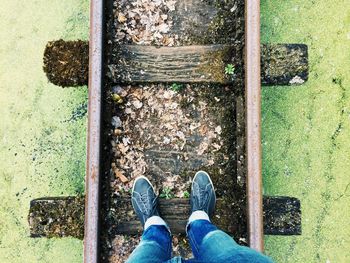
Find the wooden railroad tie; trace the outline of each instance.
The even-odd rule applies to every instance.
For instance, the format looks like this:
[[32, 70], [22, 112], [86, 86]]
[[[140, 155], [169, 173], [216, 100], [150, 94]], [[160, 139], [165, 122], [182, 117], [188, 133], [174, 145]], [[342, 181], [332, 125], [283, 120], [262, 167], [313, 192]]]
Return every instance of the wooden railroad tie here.
[[[57, 197], [43, 198], [32, 200], [30, 204], [30, 210], [28, 218], [31, 237], [63, 237], [70, 236], [82, 239], [84, 234], [84, 196], [80, 197]], [[300, 201], [292, 197], [274, 197], [264, 196], [263, 202], [264, 208], [264, 233], [270, 235], [301, 235], [301, 218]], [[185, 228], [190, 211], [189, 199], [160, 199], [160, 212], [162, 216], [168, 223], [173, 233], [185, 233]], [[125, 211], [118, 211], [118, 214], [126, 213], [129, 219], [122, 217], [116, 229], [116, 234], [123, 234], [130, 235], [142, 233], [142, 228], [133, 211], [129, 198], [118, 198], [117, 203], [118, 207], [125, 207]], [[230, 230], [235, 228], [230, 225], [231, 219], [228, 215], [223, 214], [219, 221], [229, 223], [219, 223], [218, 226], [226, 232], [233, 234]], [[217, 206], [221, 205], [222, 199], [217, 199]]]
[[[164, 47], [133, 45], [123, 45], [115, 47], [117, 60], [110, 65], [107, 74], [112, 82], [117, 83], [170, 83], [174, 82], [183, 83], [205, 83], [228, 84], [233, 83], [234, 78], [225, 74], [225, 66], [230, 63], [235, 55], [232, 48], [228, 45], [220, 45]], [[262, 44], [261, 49], [261, 71], [262, 85], [284, 85], [301, 84], [308, 79], [308, 50], [306, 44]], [[59, 40], [48, 42], [44, 54], [44, 70], [48, 78], [52, 83], [63, 87], [87, 85], [88, 79], [88, 42]]]

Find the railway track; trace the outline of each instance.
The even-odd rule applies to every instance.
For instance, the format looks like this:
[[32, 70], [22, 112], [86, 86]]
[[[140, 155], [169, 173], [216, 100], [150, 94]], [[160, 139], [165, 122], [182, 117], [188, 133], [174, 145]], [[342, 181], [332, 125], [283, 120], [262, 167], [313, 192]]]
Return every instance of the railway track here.
[[[179, 184], [184, 185], [194, 170], [218, 165], [219, 170], [212, 169], [220, 198], [215, 223], [228, 232], [246, 238], [250, 247], [263, 251], [263, 233], [284, 235], [301, 234], [301, 214], [299, 201], [291, 197], [262, 197], [260, 127], [260, 95], [261, 85], [286, 85], [301, 84], [308, 79], [307, 46], [300, 44], [260, 45], [259, 1], [246, 0], [244, 5], [232, 1], [232, 6], [204, 4], [200, 1], [186, 1], [177, 4], [187, 6], [183, 9], [177, 7], [174, 16], [178, 20], [173, 29], [181, 43], [176, 47], [159, 47], [139, 45], [115, 41], [113, 35], [119, 23], [107, 23], [114, 20], [115, 5], [109, 1], [104, 8], [101, 0], [91, 0], [90, 42], [60, 40], [49, 42], [44, 54], [44, 69], [50, 81], [61, 86], [89, 85], [87, 165], [86, 176], [86, 197], [39, 198], [32, 201], [29, 216], [29, 222], [32, 236], [60, 237], [71, 236], [84, 239], [84, 261], [89, 263], [108, 260], [108, 244], [115, 234], [133, 235], [140, 233], [141, 229], [131, 209], [127, 194], [115, 195], [110, 182], [115, 176], [109, 172], [113, 163], [130, 183], [137, 169], [122, 169], [119, 152], [113, 155], [109, 145], [111, 138], [118, 143], [124, 138], [140, 144], [146, 144], [156, 127], [164, 124], [156, 118], [142, 118], [137, 121], [125, 114], [127, 106], [113, 104], [110, 98], [112, 85], [131, 84], [136, 87], [158, 83], [171, 83], [187, 85], [185, 92], [165, 97], [174, 105], [181, 105], [181, 111], [191, 123], [197, 123], [202, 128], [201, 120], [207, 120], [214, 125], [187, 132], [180, 121], [176, 122], [182, 132], [185, 144], [176, 150], [155, 139], [143, 148], [146, 171], [161, 186], [170, 176], [181, 174]], [[185, 197], [161, 201], [161, 211], [177, 234], [183, 231], [189, 204]], [[129, 135], [111, 135], [115, 130], [108, 121], [113, 117], [135, 127]], [[136, 116], [143, 114], [142, 107], [150, 106], [147, 100], [157, 96], [156, 88], [141, 88], [143, 106], [134, 108]], [[211, 129], [217, 128], [213, 141], [222, 147], [213, 154], [211, 148], [199, 151], [206, 142]], [[128, 98], [131, 105], [139, 94], [140, 88], [128, 88]], [[204, 22], [224, 17], [224, 22], [217, 26], [211, 27]], [[227, 64], [237, 69], [232, 76], [225, 71]], [[194, 17], [190, 22], [201, 26], [188, 28], [188, 17]], [[195, 104], [210, 106], [201, 112]], [[188, 100], [188, 94], [192, 94], [191, 101], [184, 106], [183, 100]], [[159, 91], [167, 92], [165, 84], [160, 84]], [[203, 15], [197, 15], [196, 10], [200, 5]], [[176, 206], [181, 213], [176, 213], [171, 208]], [[137, 128], [140, 123], [150, 124], [143, 127]], [[144, 89], [149, 93], [148, 98], [144, 93]], [[168, 169], [171, 174], [163, 175]]]

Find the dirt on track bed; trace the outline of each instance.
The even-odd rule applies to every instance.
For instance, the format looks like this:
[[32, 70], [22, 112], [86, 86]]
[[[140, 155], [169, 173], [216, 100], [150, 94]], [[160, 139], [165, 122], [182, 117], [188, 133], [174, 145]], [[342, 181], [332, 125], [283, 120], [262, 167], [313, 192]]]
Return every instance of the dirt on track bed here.
[[[124, 208], [117, 205], [117, 197], [129, 197], [133, 181], [140, 174], [148, 177], [163, 198], [187, 197], [190, 185], [195, 172], [201, 169], [207, 171], [212, 177], [218, 197], [224, 200], [223, 207], [217, 207], [218, 213], [230, 213], [231, 224], [224, 222], [214, 215], [213, 222], [219, 225], [233, 225], [231, 231], [238, 242], [245, 243], [246, 232], [245, 205], [245, 183], [244, 170], [237, 173], [238, 163], [244, 164], [244, 156], [236, 154], [244, 151], [244, 123], [237, 123], [237, 98], [243, 99], [243, 68], [242, 64], [243, 34], [243, 19], [236, 19], [243, 17], [244, 4], [236, 1], [226, 5], [223, 1], [204, 4], [200, 1], [191, 1], [192, 8], [198, 8], [198, 5], [206, 5], [207, 14], [202, 17], [198, 15], [191, 16], [191, 8], [185, 9], [191, 23], [199, 23], [198, 31], [194, 32], [188, 25], [179, 23], [181, 3], [176, 1], [160, 1], [139, 0], [133, 1], [109, 2], [107, 25], [107, 56], [104, 115], [105, 139], [102, 209], [101, 254], [102, 262], [124, 262], [138, 243], [140, 236], [126, 236], [116, 235], [116, 225], [123, 220], [119, 215]], [[113, 49], [116, 43], [123, 44], [163, 45], [170, 46], [196, 44], [227, 43], [235, 45], [237, 57], [232, 62], [235, 66], [235, 86], [162, 84], [138, 85], [121, 85], [110, 83], [108, 61], [115, 61]], [[189, 257], [191, 253], [186, 238], [175, 234], [173, 238], [173, 254]], [[199, 25], [202, 20], [209, 20], [208, 25]]]
[[[131, 189], [133, 179], [141, 175], [147, 175], [151, 177], [157, 190], [170, 189], [169, 196], [174, 197], [184, 197], [184, 192], [189, 189], [192, 173], [200, 168], [215, 169], [223, 177], [223, 168], [229, 163], [230, 157], [223, 140], [222, 135], [223, 129], [227, 132], [233, 127], [229, 123], [235, 121], [230, 117], [234, 112], [232, 100], [234, 93], [224, 87], [218, 88], [213, 92], [210, 87], [199, 87], [192, 88], [188, 85], [180, 93], [160, 85], [153, 86], [135, 87], [130, 86], [123, 89], [119, 86], [114, 87], [115, 91], [122, 95], [123, 103], [117, 104], [117, 115], [113, 116], [111, 122], [114, 127], [111, 143], [114, 154], [114, 161], [112, 165], [112, 169], [116, 178], [114, 187], [116, 193], [121, 195]], [[230, 118], [227, 124], [222, 120], [226, 117]]]
[[[244, 195], [241, 190], [244, 183], [244, 178], [236, 178], [236, 143], [235, 136], [236, 132], [235, 109], [235, 93], [228, 87], [191, 86], [187, 85], [180, 92], [176, 92], [162, 85], [152, 85], [154, 86], [130, 87], [113, 86], [112, 91], [118, 92], [122, 102], [117, 103], [111, 102], [114, 114], [111, 118], [110, 140], [111, 152], [110, 187], [110, 194], [115, 197], [129, 197], [133, 181], [137, 176], [144, 175], [148, 177], [162, 197], [169, 198], [182, 198], [187, 196], [194, 173], [201, 169], [209, 172], [212, 177], [218, 197], [225, 199], [227, 206], [219, 208], [228, 211], [232, 216], [232, 220], [236, 221], [238, 225], [242, 215], [242, 202], [240, 197]], [[122, 243], [122, 251], [118, 245], [112, 257], [115, 263], [119, 253], [127, 256], [128, 246], [138, 244], [132, 237], [125, 238], [118, 235], [113, 242], [114, 245]], [[112, 225], [127, 219], [118, 217], [118, 210], [122, 210], [122, 207], [115, 207], [110, 214]], [[226, 224], [216, 217], [213, 221], [219, 225]], [[111, 92], [110, 98], [114, 98], [116, 93]], [[240, 231], [238, 227], [231, 232]], [[183, 241], [183, 237], [177, 237], [178, 240]], [[237, 238], [245, 237], [242, 235]]]

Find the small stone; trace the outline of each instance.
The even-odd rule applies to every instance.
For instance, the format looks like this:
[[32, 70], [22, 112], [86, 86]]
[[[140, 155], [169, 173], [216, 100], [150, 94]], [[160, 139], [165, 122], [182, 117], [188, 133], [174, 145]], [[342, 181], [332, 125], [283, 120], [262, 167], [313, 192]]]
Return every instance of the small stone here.
[[162, 0], [154, 0], [155, 5], [158, 6], [162, 4]]
[[117, 116], [113, 116], [112, 119], [111, 124], [116, 128], [122, 127], [122, 123], [121, 119]]
[[136, 100], [133, 101], [132, 104], [136, 109], [138, 109], [142, 108], [143, 104], [143, 103], [136, 99]]
[[128, 137], [124, 137], [122, 140], [124, 145], [127, 146], [129, 143], [130, 145], [130, 139]]
[[174, 11], [175, 9], [175, 7], [176, 1], [169, 1], [165, 3], [167, 4], [166, 5], [169, 9], [169, 11]]
[[246, 243], [247, 242], [246, 238], [239, 238], [239, 241]]
[[176, 136], [183, 140], [185, 140], [185, 136], [183, 132], [181, 131], [177, 131], [176, 134]]
[[222, 130], [221, 126], [217, 126], [215, 129], [215, 131], [217, 134], [221, 134]]
[[131, 114], [133, 111], [132, 112], [131, 108], [126, 108], [125, 111], [126, 114]]
[[211, 159], [209, 160], [208, 161], [208, 166], [210, 166], [214, 165], [214, 161], [215, 160]]
[[154, 37], [158, 39], [162, 39], [162, 35], [158, 32], [157, 31], [154, 35]]
[[126, 34], [123, 32], [117, 32], [116, 37], [118, 40], [121, 40], [125, 38]]
[[122, 134], [123, 133], [122, 130], [118, 129], [114, 129], [114, 135], [118, 136]]
[[129, 11], [128, 10], [128, 14], [129, 18], [134, 18], [136, 14], [135, 12]]
[[112, 92], [119, 95], [121, 97], [126, 97], [128, 93], [127, 92], [126, 90], [119, 86], [115, 86], [112, 88]]
[[164, 144], [168, 144], [172, 141], [167, 137], [164, 137], [163, 142]]
[[158, 28], [159, 32], [162, 33], [168, 33], [169, 29], [169, 26], [168, 25], [164, 23], [164, 24], [159, 25]]
[[288, 84], [292, 84], [290, 85], [295, 84], [303, 84], [305, 81], [297, 75], [296, 76], [288, 82], [290, 83]]
[[230, 12], [234, 12], [237, 8], [237, 4], [235, 4], [230, 10]]

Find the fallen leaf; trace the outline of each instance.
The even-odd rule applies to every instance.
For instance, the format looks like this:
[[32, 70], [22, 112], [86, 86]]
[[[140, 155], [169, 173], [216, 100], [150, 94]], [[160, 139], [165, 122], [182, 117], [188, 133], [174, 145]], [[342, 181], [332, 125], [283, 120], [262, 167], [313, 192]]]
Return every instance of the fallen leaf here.
[[124, 14], [120, 12], [118, 15], [118, 22], [123, 23], [127, 21], [127, 19]]
[[199, 132], [203, 137], [208, 131], [208, 127], [205, 125], [201, 125], [201, 127], [199, 128]]
[[118, 177], [123, 183], [127, 183], [129, 181], [127, 177], [123, 174], [124, 173], [119, 170], [116, 170], [115, 173], [116, 177]]
[[120, 143], [116, 146], [118, 146], [118, 148], [123, 155], [127, 154], [126, 153], [129, 149], [129, 147], [124, 145], [123, 143]]
[[113, 163], [112, 162], [111, 167], [116, 177], [120, 179], [123, 183], [125, 183], [129, 181], [127, 177], [124, 175], [122, 171], [121, 171], [117, 168], [115, 163]]
[[221, 134], [222, 130], [221, 126], [217, 126], [215, 129], [215, 131], [217, 134]]

